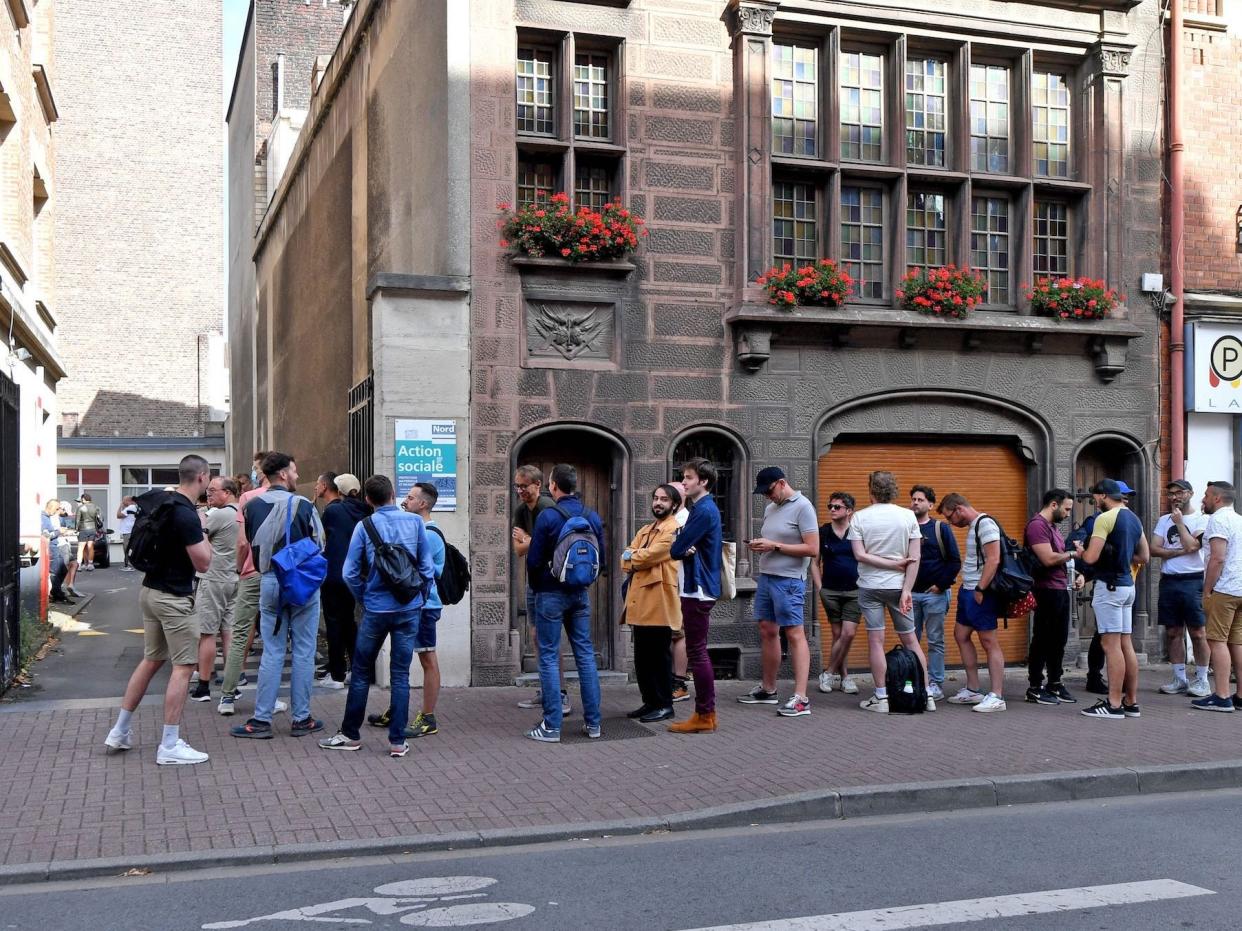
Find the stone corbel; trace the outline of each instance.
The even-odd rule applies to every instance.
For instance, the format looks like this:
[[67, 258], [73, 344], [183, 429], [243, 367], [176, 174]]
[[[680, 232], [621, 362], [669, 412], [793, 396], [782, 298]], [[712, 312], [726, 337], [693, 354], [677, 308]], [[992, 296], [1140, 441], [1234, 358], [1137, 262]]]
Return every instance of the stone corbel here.
[[906, 350], [911, 350], [917, 348], [918, 340], [918, 332], [911, 328], [904, 328], [898, 331], [898, 344], [901, 349]]
[[1095, 47], [1097, 59], [1097, 71], [1105, 77], [1124, 78], [1128, 76], [1128, 68], [1134, 48], [1120, 45], [1106, 44], [1102, 42]]
[[735, 349], [736, 357], [740, 364], [749, 371], [756, 372], [769, 360], [771, 352], [771, 330], [767, 327], [744, 325], [736, 328], [735, 341]]
[[730, 25], [731, 34], [735, 37], [741, 35], [771, 36], [774, 19], [780, 0], [732, 0], [730, 11], [732, 15]]
[[1129, 337], [1100, 335], [1091, 337], [1087, 344], [1088, 353], [1093, 360], [1098, 376], [1103, 383], [1111, 383], [1126, 367], [1129, 341]]

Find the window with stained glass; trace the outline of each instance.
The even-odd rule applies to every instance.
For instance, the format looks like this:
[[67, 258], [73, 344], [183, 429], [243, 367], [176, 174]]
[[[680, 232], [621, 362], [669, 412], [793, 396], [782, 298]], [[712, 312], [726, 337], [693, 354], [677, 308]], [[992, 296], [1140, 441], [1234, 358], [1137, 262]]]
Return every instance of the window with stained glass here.
[[1010, 302], [1010, 274], [1011, 262], [1009, 226], [1009, 200], [998, 197], [973, 197], [972, 202], [971, 235], [971, 265], [984, 276], [989, 290], [985, 299], [988, 304], [1007, 306]]
[[575, 173], [574, 202], [576, 207], [587, 207], [599, 212], [612, 198], [612, 173], [606, 165], [580, 161], [576, 166]]
[[1040, 176], [1065, 178], [1069, 176], [1070, 104], [1069, 86], [1064, 75], [1046, 72], [1035, 72], [1032, 78], [1032, 128], [1034, 173]]
[[1034, 213], [1033, 268], [1034, 275], [1057, 276], [1066, 276], [1070, 274], [1069, 212], [1066, 203], [1051, 201], [1036, 201]]
[[843, 159], [877, 162], [883, 159], [883, 59], [882, 55], [856, 51], [843, 51], [840, 56], [840, 154]]
[[518, 165], [516, 191], [518, 207], [541, 201], [548, 201], [555, 190], [557, 175], [556, 166], [549, 161], [521, 158]]
[[947, 62], [934, 58], [909, 58], [906, 62], [906, 79], [905, 98], [908, 163], [921, 166], [945, 167], [946, 161], [947, 101]]
[[580, 53], [575, 56], [574, 83], [574, 125], [575, 137], [605, 140], [610, 138], [609, 99], [609, 79], [610, 63], [608, 54], [598, 53]]
[[973, 171], [1007, 173], [1010, 169], [1009, 107], [1010, 103], [1010, 73], [1008, 67], [992, 65], [972, 65], [970, 69], [970, 96], [971, 166]]
[[907, 193], [907, 218], [906, 227], [907, 265], [910, 270], [942, 267], [947, 264], [947, 219], [944, 195], [937, 193], [912, 192]]
[[772, 113], [773, 153], [779, 155], [818, 156], [818, 99], [819, 89], [818, 48], [798, 45], [774, 43], [772, 49]]
[[841, 228], [840, 257], [842, 263], [855, 282], [855, 296], [866, 299], [882, 299], [885, 291], [884, 272], [884, 193], [878, 188], [855, 186], [843, 186], [841, 190]]
[[553, 52], [547, 49], [525, 47], [519, 49], [516, 68], [516, 127], [519, 132], [549, 135], [555, 134], [555, 102]]
[[816, 261], [819, 256], [817, 228], [817, 199], [815, 186], [809, 184], [790, 182], [776, 182], [773, 186], [774, 215], [773, 220], [773, 251], [774, 263], [779, 266], [784, 263], [797, 264]]

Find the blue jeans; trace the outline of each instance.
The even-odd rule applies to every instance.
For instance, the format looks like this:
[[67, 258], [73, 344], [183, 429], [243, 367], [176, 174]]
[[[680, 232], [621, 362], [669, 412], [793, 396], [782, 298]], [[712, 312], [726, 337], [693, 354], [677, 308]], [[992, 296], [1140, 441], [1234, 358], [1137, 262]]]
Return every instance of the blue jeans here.
[[921, 639], [925, 628], [928, 647], [927, 656], [929, 676], [934, 683], [941, 686], [945, 679], [945, 650], [944, 629], [946, 616], [950, 602], [950, 596], [948, 592], [934, 593], [913, 593], [913, 612], [916, 638]]
[[[320, 597], [318, 591], [304, 606], [281, 606], [279, 582], [274, 573], [266, 573], [260, 579], [260, 633], [263, 645], [255, 703], [254, 719], [271, 723], [283, 669], [287, 640], [292, 640], [291, 689], [290, 713], [292, 721], [302, 721], [311, 717], [310, 701], [320, 609]], [[279, 631], [274, 630], [279, 617], [281, 622]]]
[[386, 637], [391, 637], [390, 654], [390, 712], [389, 737], [391, 745], [399, 745], [405, 742], [404, 732], [409, 716], [409, 670], [413, 659], [415, 642], [422, 611], [416, 608], [412, 611], [376, 613], [365, 612], [357, 636], [346, 707], [340, 733], [353, 740], [360, 739], [360, 729], [366, 709], [369, 688], [372, 682], [376, 658]]
[[579, 677], [585, 724], [597, 726], [601, 723], [599, 678], [590, 627], [590, 604], [588, 591], [584, 589], [572, 592], [537, 592], [535, 596], [535, 620], [544, 721], [546, 727], [559, 732], [562, 724], [562, 713], [559, 651], [562, 628], [568, 635]]

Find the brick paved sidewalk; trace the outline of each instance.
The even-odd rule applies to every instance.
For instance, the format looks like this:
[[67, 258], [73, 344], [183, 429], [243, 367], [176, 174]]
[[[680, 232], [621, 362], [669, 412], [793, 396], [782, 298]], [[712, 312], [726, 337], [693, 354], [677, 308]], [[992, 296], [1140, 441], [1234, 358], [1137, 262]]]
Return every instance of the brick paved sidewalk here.
[[[41, 710], [36, 706], [0, 714], [5, 777], [0, 794], [0, 864], [13, 864], [312, 842], [326, 842], [657, 816], [811, 790], [863, 785], [1242, 758], [1242, 716], [1192, 711], [1187, 700], [1153, 694], [1168, 670], [1152, 669], [1142, 675], [1142, 719], [1113, 722], [1081, 718], [1077, 706], [1041, 707], [1021, 702], [1022, 676], [1012, 671], [1008, 712], [984, 716], [954, 705], [916, 718], [863, 713], [851, 697], [813, 693], [811, 717], [781, 719], [771, 706], [741, 706], [734, 701], [752, 683], [720, 683], [721, 730], [715, 734], [678, 736], [623, 720], [623, 713], [639, 703], [635, 687], [604, 688], [605, 732], [645, 736], [589, 742], [581, 736], [578, 698], [560, 746], [536, 744], [520, 736], [539, 714], [514, 707], [529, 689], [447, 689], [438, 710], [440, 734], [414, 741], [409, 757], [388, 759], [385, 732], [367, 728], [360, 753], [322, 752], [313, 738], [291, 739], [286, 715], [276, 719], [281, 736], [271, 741], [240, 741], [227, 736], [228, 725], [243, 720], [254, 692], [247, 692], [238, 717], [220, 718], [212, 705], [189, 704], [182, 734], [212, 760], [194, 767], [157, 767], [153, 759], [160, 731], [159, 699], [148, 698], [135, 717], [135, 750], [108, 758], [101, 744], [116, 712], [93, 701], [74, 709]], [[344, 706], [344, 694], [315, 691], [314, 708], [332, 734]], [[371, 711], [383, 708], [388, 693], [372, 690]]]

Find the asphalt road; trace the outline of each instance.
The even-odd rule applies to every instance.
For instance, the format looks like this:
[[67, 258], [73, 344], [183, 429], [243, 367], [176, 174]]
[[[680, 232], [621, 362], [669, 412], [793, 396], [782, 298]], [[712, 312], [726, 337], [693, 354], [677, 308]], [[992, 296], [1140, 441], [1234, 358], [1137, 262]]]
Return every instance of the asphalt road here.
[[1242, 901], [1242, 872], [1238, 867], [1242, 789], [1222, 792], [1027, 806], [1006, 809], [580, 842], [332, 864], [274, 866], [0, 888], [0, 928], [39, 931], [172, 931], [176, 929], [398, 929], [408, 927], [493, 927], [504, 931], [714, 929], [741, 924], [749, 931], [845, 931], [929, 927], [1053, 930], [1236, 928]]

